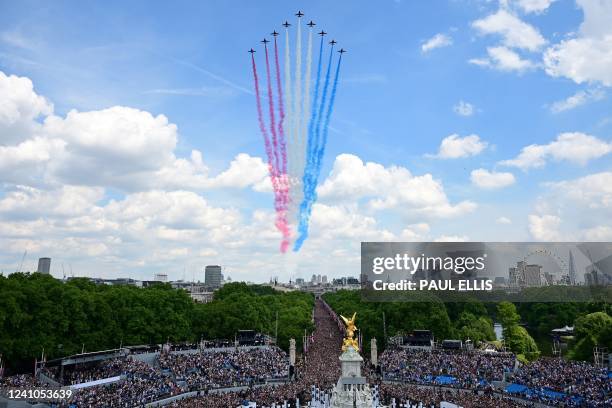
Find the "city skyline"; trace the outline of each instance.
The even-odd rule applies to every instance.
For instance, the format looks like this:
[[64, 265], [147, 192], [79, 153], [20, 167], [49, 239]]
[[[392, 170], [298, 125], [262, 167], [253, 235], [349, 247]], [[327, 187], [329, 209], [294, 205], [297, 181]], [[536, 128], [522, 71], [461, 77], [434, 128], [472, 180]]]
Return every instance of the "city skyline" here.
[[[274, 275], [285, 281], [318, 273], [332, 278], [359, 275], [360, 241], [612, 241], [612, 162], [612, 117], [610, 113], [612, 5], [595, 0], [503, 1], [455, 0], [430, 2], [384, 1], [293, 2], [269, 1], [265, 7], [247, 2], [172, 6], [159, 2], [87, 4], [0, 1], [0, 169], [0, 269], [6, 274], [17, 269], [26, 250], [23, 270], [37, 270], [37, 258], [52, 257], [51, 274], [59, 278], [65, 270], [83, 276], [148, 278], [163, 272], [171, 280], [203, 273], [205, 264], [221, 264], [233, 279], [264, 282]], [[254, 111], [248, 49], [299, 9], [348, 49], [338, 95], [309, 238], [300, 253], [278, 254], [279, 233], [275, 230], [270, 185]], [[588, 57], [589, 65], [577, 63]]]

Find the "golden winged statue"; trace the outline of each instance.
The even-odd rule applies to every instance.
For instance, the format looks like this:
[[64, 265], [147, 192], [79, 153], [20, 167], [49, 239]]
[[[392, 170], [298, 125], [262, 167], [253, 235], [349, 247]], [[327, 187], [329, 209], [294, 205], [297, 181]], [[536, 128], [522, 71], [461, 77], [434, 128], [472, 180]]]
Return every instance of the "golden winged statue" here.
[[352, 317], [348, 319], [340, 314], [340, 317], [346, 325], [346, 336], [343, 341], [342, 350], [344, 353], [349, 347], [354, 347], [355, 351], [359, 352], [359, 346], [357, 341], [354, 337], [357, 328], [355, 324], [356, 314], [355, 312]]

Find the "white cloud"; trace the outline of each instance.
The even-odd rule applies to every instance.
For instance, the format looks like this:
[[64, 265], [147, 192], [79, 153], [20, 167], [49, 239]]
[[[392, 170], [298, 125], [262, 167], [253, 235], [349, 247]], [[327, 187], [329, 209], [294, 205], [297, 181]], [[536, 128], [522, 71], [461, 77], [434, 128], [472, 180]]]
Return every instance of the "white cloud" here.
[[555, 0], [514, 0], [513, 3], [517, 5], [523, 12], [528, 13], [542, 13], [546, 11], [551, 5]]
[[517, 167], [523, 170], [534, 168], [542, 168], [550, 158], [557, 161], [567, 161], [584, 166], [588, 161], [602, 157], [612, 152], [612, 144], [604, 141], [593, 136], [578, 132], [572, 133], [563, 133], [558, 136], [555, 141], [545, 145], [539, 145], [535, 144], [524, 147], [516, 158], [499, 162], [503, 165]]
[[491, 172], [485, 169], [479, 168], [481, 169], [476, 169], [471, 172], [471, 179], [472, 183], [478, 187], [485, 189], [497, 189], [509, 186], [515, 183], [515, 178], [513, 174], [508, 172]]
[[0, 126], [1, 144], [13, 143], [22, 141], [29, 136], [40, 126], [36, 121], [39, 117], [51, 114], [53, 110], [53, 105], [43, 97], [35, 93], [33, 85], [29, 78], [12, 75], [8, 76], [0, 70]]
[[570, 240], [605, 241], [611, 239], [612, 225], [612, 171], [596, 173], [575, 179], [548, 183], [544, 184], [542, 194], [538, 198], [536, 210], [538, 214], [532, 215], [529, 219], [530, 230], [534, 238], [542, 240]]
[[430, 157], [444, 159], [452, 159], [463, 158], [477, 155], [487, 148], [488, 144], [487, 142], [481, 140], [479, 136], [474, 134], [462, 137], [457, 134], [452, 134], [443, 139], [440, 145], [438, 153], [435, 155], [427, 155]]
[[367, 207], [378, 211], [382, 210], [395, 209], [404, 213], [429, 218], [454, 217], [459, 216], [474, 210], [476, 206], [473, 202], [464, 201], [454, 205], [450, 203], [441, 183], [429, 174], [418, 176], [412, 175], [408, 169], [396, 166], [386, 167], [374, 162], [364, 163], [359, 157], [348, 154], [342, 154], [337, 157], [329, 177], [322, 184], [318, 189], [321, 199], [334, 200], [356, 201], [362, 199], [367, 199]]
[[475, 108], [473, 104], [460, 100], [457, 104], [453, 106], [453, 111], [457, 114], [461, 116], [471, 116], [475, 113]]
[[584, 240], [589, 241], [601, 242], [606, 241], [612, 241], [612, 226], [596, 226], [596, 227], [585, 229], [582, 233]]
[[612, 172], [602, 172], [589, 175], [573, 180], [550, 183], [546, 185], [553, 190], [581, 207], [587, 208], [591, 210], [600, 209], [608, 209], [612, 211]]
[[501, 36], [503, 44], [507, 47], [525, 49], [531, 51], [536, 51], [546, 44], [546, 40], [542, 36], [536, 28], [526, 23], [506, 9], [499, 9], [496, 13], [475, 21], [471, 25], [482, 34], [496, 34]]
[[553, 77], [566, 77], [578, 83], [598, 82], [606, 86], [612, 86], [612, 23], [612, 2], [599, 0], [576, 0], [577, 4], [583, 9], [584, 19], [577, 35], [553, 45], [546, 50], [543, 57], [546, 72]]
[[425, 240], [426, 235], [430, 230], [430, 226], [426, 223], [419, 223], [413, 224], [408, 226], [401, 231], [399, 238], [401, 241], [408, 242], [422, 241]]
[[512, 221], [508, 217], [502, 216], [496, 219], [496, 223], [506, 225], [512, 224]]
[[[148, 278], [156, 271], [168, 272], [172, 278], [181, 277], [184, 266], [200, 272], [202, 264], [212, 262], [227, 265], [234, 279], [253, 279], [253, 267], [265, 264], [266, 273], [286, 277], [321, 266], [320, 259], [326, 257], [324, 268], [335, 274], [347, 274], [359, 266], [359, 241], [364, 240], [428, 240], [429, 220], [460, 216], [474, 210], [477, 204], [469, 201], [454, 203], [447, 197], [441, 181], [429, 174], [414, 176], [406, 168], [365, 162], [353, 155], [338, 155], [331, 174], [318, 190], [323, 200], [313, 207], [310, 239], [297, 257], [278, 254], [280, 234], [274, 226], [275, 216], [271, 203], [257, 209], [258, 198], [230, 195], [217, 190], [228, 188], [269, 192], [268, 168], [261, 158], [239, 152], [226, 168], [212, 173], [199, 150], [194, 150], [186, 157], [177, 156], [178, 130], [165, 116], [123, 106], [91, 111], [71, 111], [65, 116], [54, 114], [52, 104], [35, 92], [31, 80], [2, 74], [0, 101], [0, 268], [7, 270], [26, 248], [32, 256], [51, 256], [54, 260], [53, 273], [58, 276], [57, 265], [72, 264], [77, 275]], [[390, 222], [394, 218], [402, 219], [400, 223]], [[23, 269], [32, 270], [33, 262]], [[331, 254], [343, 254], [336, 260]], [[258, 274], [254, 279], [266, 279]]]
[[480, 58], [470, 59], [469, 62], [473, 64], [503, 71], [513, 71], [522, 72], [537, 67], [531, 60], [522, 59], [520, 55], [514, 51], [504, 46], [499, 46], [495, 47], [487, 47], [488, 58]]
[[465, 242], [469, 241], [469, 237], [464, 235], [443, 235], [433, 240], [435, 241], [433, 242]]
[[540, 241], [558, 241], [563, 240], [563, 237], [559, 230], [561, 223], [560, 217], [548, 214], [544, 215], [535, 215], [533, 214], [528, 216], [529, 226], [529, 230], [533, 238]]
[[453, 44], [452, 38], [447, 35], [442, 33], [438, 33], [431, 38], [424, 42], [421, 47], [421, 51], [424, 53], [430, 52], [432, 50], [438, 48], [449, 46]]
[[551, 112], [558, 113], [573, 109], [586, 104], [592, 101], [599, 101], [605, 97], [605, 93], [602, 89], [596, 88], [595, 89], [583, 90], [579, 91], [576, 93], [563, 100], [557, 101], [552, 104], [550, 108]]

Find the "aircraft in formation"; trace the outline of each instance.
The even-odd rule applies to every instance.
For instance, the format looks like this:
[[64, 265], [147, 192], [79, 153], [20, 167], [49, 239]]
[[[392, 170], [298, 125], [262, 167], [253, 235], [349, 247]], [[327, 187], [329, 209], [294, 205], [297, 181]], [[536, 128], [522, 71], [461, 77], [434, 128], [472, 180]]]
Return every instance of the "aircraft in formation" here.
[[[291, 26], [291, 25], [287, 20], [281, 25], [287, 28]], [[328, 34], [328, 33], [323, 30], [317, 34], [323, 37]], [[295, 15], [299, 18], [305, 15], [299, 10]], [[317, 24], [311, 20], [307, 25], [311, 28]], [[280, 34], [275, 30], [271, 34], [274, 38]], [[328, 43], [333, 46], [338, 43], [333, 39]], [[261, 42], [265, 45], [270, 41], [264, 38]], [[345, 49], [341, 48], [338, 52], [341, 54], [347, 52]], [[248, 52], [252, 54], [256, 51], [251, 48]]]

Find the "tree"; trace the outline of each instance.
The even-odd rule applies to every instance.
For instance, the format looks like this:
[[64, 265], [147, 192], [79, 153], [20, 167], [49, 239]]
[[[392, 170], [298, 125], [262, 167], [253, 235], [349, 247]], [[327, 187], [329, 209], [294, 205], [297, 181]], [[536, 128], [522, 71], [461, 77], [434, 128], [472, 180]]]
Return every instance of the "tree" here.
[[575, 338], [574, 343], [570, 351], [570, 357], [575, 359], [586, 360], [592, 360], [594, 346], [606, 347], [612, 350], [612, 317], [604, 312], [596, 312], [578, 318], [575, 322], [575, 326], [574, 330]]
[[518, 355], [523, 356], [528, 360], [532, 360], [538, 357], [540, 353], [536, 343], [524, 327], [519, 326], [520, 316], [517, 312], [516, 307], [513, 303], [507, 302], [500, 302], [497, 307], [497, 316], [503, 326], [503, 333], [505, 345], [512, 351]]

